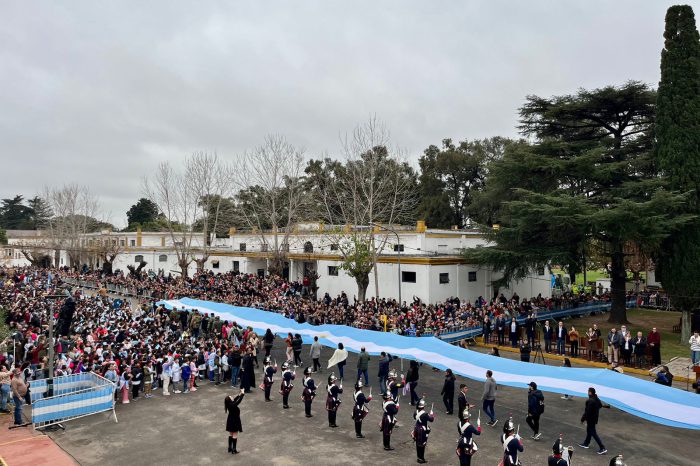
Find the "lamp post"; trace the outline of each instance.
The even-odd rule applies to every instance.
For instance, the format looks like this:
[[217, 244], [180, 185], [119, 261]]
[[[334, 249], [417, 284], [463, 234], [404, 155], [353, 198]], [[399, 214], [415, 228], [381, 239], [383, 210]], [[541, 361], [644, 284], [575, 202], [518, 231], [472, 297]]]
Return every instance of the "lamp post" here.
[[[394, 229], [377, 224], [371, 222], [370, 225], [375, 226], [386, 231], [393, 233], [396, 237], [397, 241], [398, 265], [398, 293], [399, 307], [403, 306], [402, 305], [402, 296], [401, 289], [402, 291], [401, 278], [401, 247], [400, 238], [398, 234]], [[374, 273], [377, 273], [376, 269]]]

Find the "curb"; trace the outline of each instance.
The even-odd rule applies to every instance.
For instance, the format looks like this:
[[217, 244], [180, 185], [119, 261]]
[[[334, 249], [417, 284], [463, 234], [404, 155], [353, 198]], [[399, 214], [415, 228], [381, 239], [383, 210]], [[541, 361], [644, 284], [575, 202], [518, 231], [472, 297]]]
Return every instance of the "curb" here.
[[[573, 364], [574, 363], [585, 366], [605, 369], [609, 368], [608, 364], [567, 356]], [[495, 346], [501, 351], [520, 354], [519, 348], [513, 348], [509, 346], [501, 346], [494, 344], [485, 344], [481, 341], [477, 340], [475, 346], [483, 348], [491, 348]], [[630, 373], [645, 376], [650, 376], [652, 375], [649, 370], [630, 368], [623, 366], [624, 374]], [[694, 383], [696, 380], [674, 374], [673, 382]], [[543, 352], [542, 355], [547, 359], [563, 361], [565, 357], [563, 356]]]

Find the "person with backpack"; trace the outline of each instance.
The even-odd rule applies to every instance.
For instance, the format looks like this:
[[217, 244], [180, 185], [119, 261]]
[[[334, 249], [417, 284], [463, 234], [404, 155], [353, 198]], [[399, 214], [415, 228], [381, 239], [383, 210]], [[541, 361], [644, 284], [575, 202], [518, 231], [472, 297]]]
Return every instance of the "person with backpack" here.
[[540, 417], [544, 412], [544, 397], [541, 391], [537, 388], [537, 384], [534, 382], [530, 382], [528, 393], [528, 413], [526, 419], [526, 421], [534, 433], [532, 437], [533, 440], [538, 440], [542, 437], [539, 431]]

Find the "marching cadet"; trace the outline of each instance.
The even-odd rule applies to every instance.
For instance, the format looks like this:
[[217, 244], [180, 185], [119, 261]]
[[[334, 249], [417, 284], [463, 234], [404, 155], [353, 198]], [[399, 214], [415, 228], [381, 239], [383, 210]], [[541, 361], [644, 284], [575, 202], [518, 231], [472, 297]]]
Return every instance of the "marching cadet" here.
[[264, 360], [264, 371], [263, 369], [264, 376], [263, 383], [264, 387], [265, 399], [266, 402], [272, 401], [270, 398], [271, 387], [272, 387], [274, 380], [274, 375], [277, 371], [277, 367], [276, 363], [273, 367], [271, 359], [268, 355]]
[[504, 424], [504, 432], [501, 437], [501, 441], [504, 449], [503, 466], [515, 466], [520, 464], [518, 458], [518, 453], [524, 451], [523, 443], [522, 443], [521, 438], [517, 432], [516, 434], [515, 426], [511, 417]]
[[383, 396], [384, 401], [383, 404], [383, 414], [380, 429], [383, 434], [383, 440], [384, 450], [390, 451], [395, 449], [390, 444], [391, 435], [396, 422], [396, 418], [399, 408], [399, 404], [394, 401], [390, 392], [387, 390]]
[[429, 434], [431, 430], [429, 426], [429, 422], [433, 422], [435, 418], [432, 408], [429, 413], [425, 411], [425, 400], [421, 399], [416, 406], [416, 411], [413, 416], [416, 421], [412, 436], [416, 444], [417, 458], [417, 463], [427, 463], [424, 458], [425, 448], [427, 444]]
[[403, 378], [403, 373], [401, 376], [401, 381], [397, 383], [397, 373], [394, 369], [390, 370], [388, 375], [387, 390], [390, 392], [395, 403], [398, 402], [398, 397], [399, 393], [398, 392], [399, 388], [405, 387], [405, 381]]
[[573, 450], [572, 446], [567, 449], [564, 445], [562, 440], [562, 436], [560, 436], [553, 445], [552, 449], [554, 453], [548, 457], [548, 466], [569, 466], [570, 462], [570, 459], [573, 454]]
[[327, 395], [326, 407], [328, 414], [329, 427], [335, 428], [337, 427], [336, 422], [337, 410], [341, 403], [339, 396], [343, 392], [342, 383], [336, 386], [337, 378], [332, 372], [328, 377], [327, 388], [328, 397]]
[[458, 422], [458, 428], [460, 435], [457, 445], [456, 453], [460, 460], [460, 466], [470, 466], [472, 456], [478, 449], [478, 447], [473, 439], [473, 435], [480, 435], [481, 432], [480, 417], [477, 421], [477, 427], [475, 428], [470, 422], [470, 413], [466, 407], [461, 414], [460, 412], [460, 419]]
[[289, 395], [292, 390], [294, 386], [292, 382], [295, 378], [296, 374], [291, 370], [288, 362], [284, 362], [282, 366], [282, 379], [280, 389], [280, 394], [282, 394], [283, 400], [283, 408], [288, 410], [289, 406], [288, 403]]
[[311, 371], [311, 367], [304, 368], [304, 373], [303, 384], [304, 388], [302, 396], [305, 406], [305, 414], [307, 418], [312, 417], [311, 410], [311, 406], [312, 402], [315, 397], [317, 388], [314, 380], [310, 377]]
[[372, 400], [372, 396], [366, 397], [362, 391], [363, 384], [361, 380], [358, 380], [355, 386], [355, 391], [353, 395], [354, 405], [352, 415], [355, 425], [356, 438], [364, 438], [362, 431], [362, 422], [368, 411], [367, 403]]

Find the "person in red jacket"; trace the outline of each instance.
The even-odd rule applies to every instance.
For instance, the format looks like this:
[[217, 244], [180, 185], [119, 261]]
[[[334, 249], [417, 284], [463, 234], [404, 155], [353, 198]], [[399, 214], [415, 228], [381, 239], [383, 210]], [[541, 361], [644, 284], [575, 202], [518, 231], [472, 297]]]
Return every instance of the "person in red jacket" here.
[[647, 338], [647, 344], [651, 351], [652, 359], [652, 364], [656, 366], [661, 364], [660, 346], [661, 342], [661, 335], [657, 332], [657, 328], [653, 328], [649, 334]]

